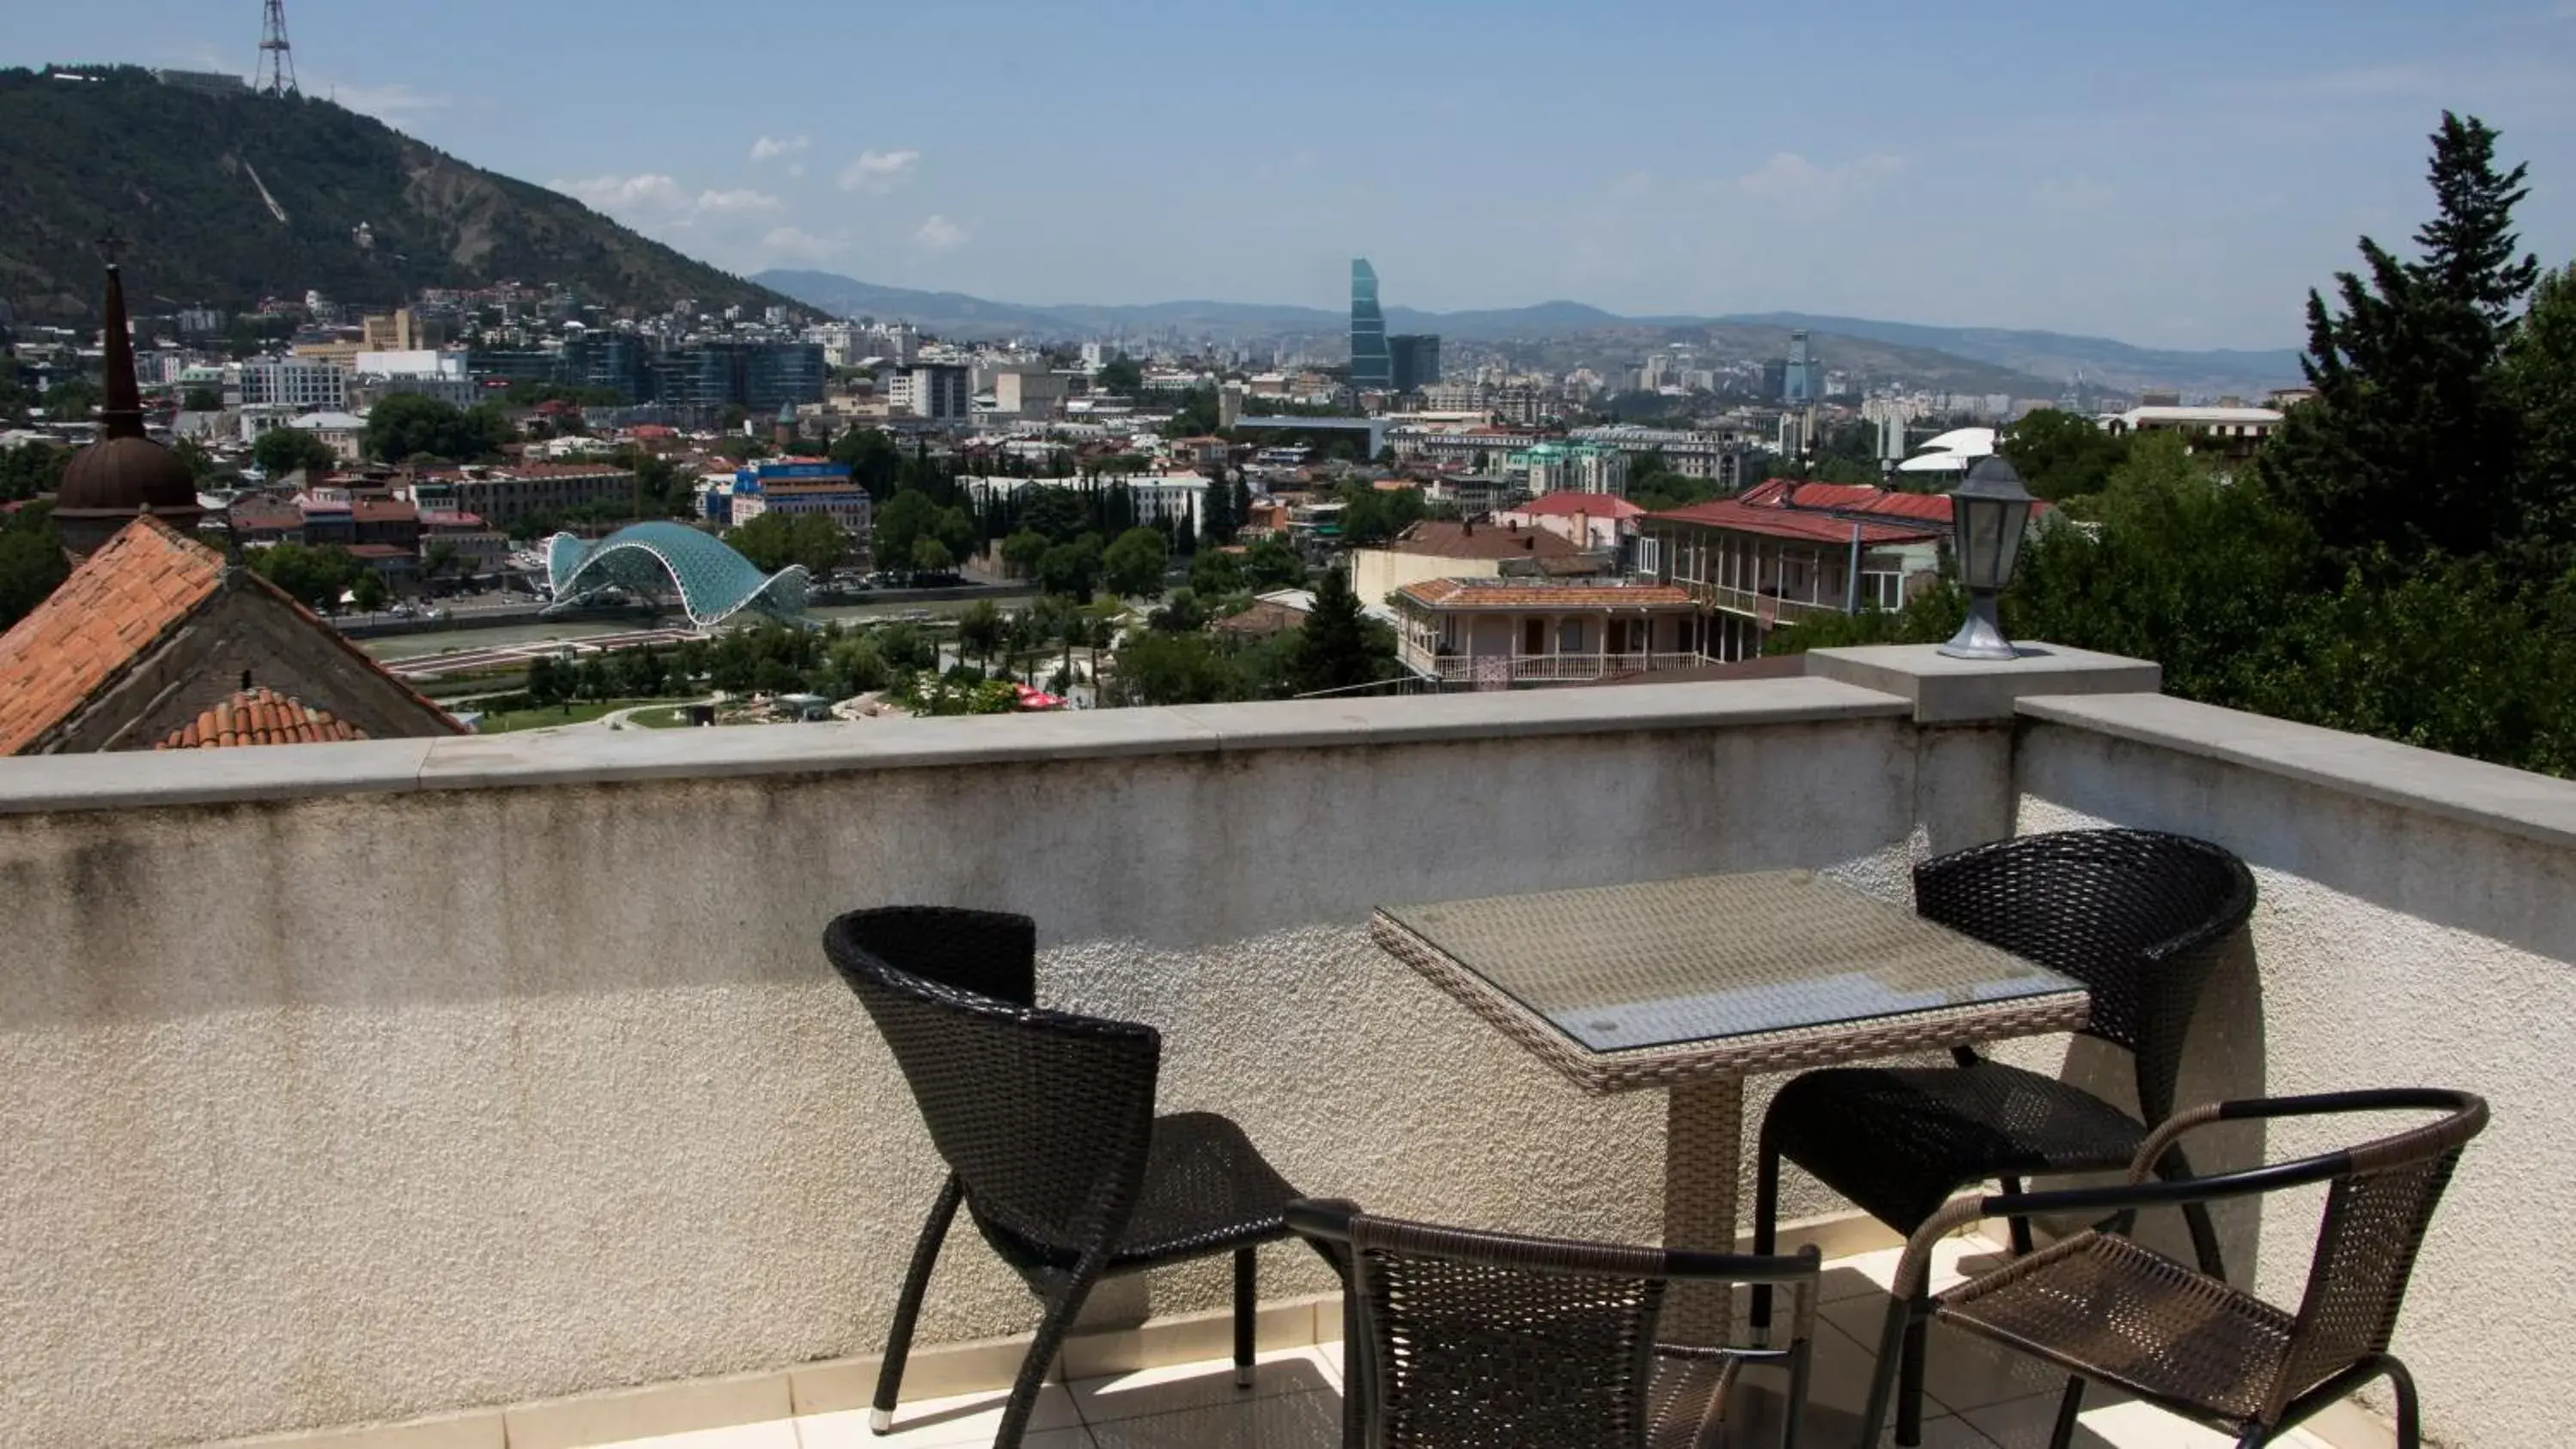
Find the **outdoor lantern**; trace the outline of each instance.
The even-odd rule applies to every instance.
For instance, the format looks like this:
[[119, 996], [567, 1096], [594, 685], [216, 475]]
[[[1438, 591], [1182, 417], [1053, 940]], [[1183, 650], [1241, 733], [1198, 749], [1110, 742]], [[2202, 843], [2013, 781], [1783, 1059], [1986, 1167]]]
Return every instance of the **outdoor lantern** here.
[[1939, 649], [1943, 655], [1964, 659], [1999, 660], [2016, 658], [2015, 650], [1999, 628], [1997, 594], [2010, 583], [2034, 501], [2007, 460], [1999, 455], [1989, 455], [1974, 462], [1961, 485], [1950, 494], [1954, 520], [1954, 544], [1961, 582], [1970, 596], [1967, 616], [1956, 635]]

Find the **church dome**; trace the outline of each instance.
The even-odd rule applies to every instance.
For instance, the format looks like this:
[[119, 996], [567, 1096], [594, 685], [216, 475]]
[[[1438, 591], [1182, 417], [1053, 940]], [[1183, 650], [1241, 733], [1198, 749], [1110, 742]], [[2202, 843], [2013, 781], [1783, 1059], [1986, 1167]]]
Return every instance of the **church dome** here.
[[53, 517], [67, 550], [84, 558], [134, 518], [148, 512], [163, 518], [184, 533], [192, 531], [202, 516], [193, 472], [175, 452], [146, 438], [120, 273], [109, 267], [104, 326], [105, 398], [95, 442], [77, 452], [67, 465], [58, 490]]

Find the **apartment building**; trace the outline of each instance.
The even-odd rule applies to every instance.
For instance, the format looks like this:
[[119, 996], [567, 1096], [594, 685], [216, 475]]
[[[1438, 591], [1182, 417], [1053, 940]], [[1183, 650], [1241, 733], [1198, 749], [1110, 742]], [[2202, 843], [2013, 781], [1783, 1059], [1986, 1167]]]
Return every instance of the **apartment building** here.
[[1772, 480], [1734, 497], [1650, 515], [1642, 521], [1637, 564], [1638, 575], [1685, 588], [1701, 612], [1699, 650], [1724, 663], [1760, 656], [1773, 629], [1820, 615], [1902, 607], [1918, 580], [1935, 574], [1950, 531], [1951, 505], [1946, 497], [1848, 485]]

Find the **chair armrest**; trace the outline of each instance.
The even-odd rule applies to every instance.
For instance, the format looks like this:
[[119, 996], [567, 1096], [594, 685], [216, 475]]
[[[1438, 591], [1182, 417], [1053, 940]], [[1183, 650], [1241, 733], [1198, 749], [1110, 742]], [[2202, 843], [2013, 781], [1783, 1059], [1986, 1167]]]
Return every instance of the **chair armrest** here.
[[2126, 1180], [2132, 1184], [2144, 1183], [2153, 1173], [2156, 1165], [2173, 1143], [2191, 1131], [2219, 1122], [2396, 1110], [2437, 1110], [2456, 1113], [2469, 1111], [2475, 1101], [2469, 1094], [2446, 1089], [2405, 1089], [2401, 1088], [2270, 1098], [2243, 1099], [2203, 1105], [2178, 1112], [2155, 1128], [2133, 1157]]
[[[2133, 1160], [2129, 1181], [2119, 1185], [1956, 1199], [1945, 1205], [1911, 1235], [1892, 1290], [1900, 1302], [1920, 1294], [1928, 1280], [1932, 1249], [1939, 1239], [1978, 1220], [2073, 1212], [2095, 1216], [2261, 1195], [2345, 1176], [2390, 1153], [2406, 1151], [2428, 1137], [2464, 1141], [2484, 1126], [2487, 1110], [2482, 1100], [2466, 1092], [2431, 1088], [2373, 1090], [2306, 1096], [2239, 1100], [2199, 1107], [2178, 1114], [2154, 1131]], [[2451, 1114], [2444, 1122], [2354, 1148], [2224, 1174], [2149, 1183], [2142, 1179], [2173, 1142], [2190, 1131], [2215, 1122], [2394, 1110], [2436, 1110]]]

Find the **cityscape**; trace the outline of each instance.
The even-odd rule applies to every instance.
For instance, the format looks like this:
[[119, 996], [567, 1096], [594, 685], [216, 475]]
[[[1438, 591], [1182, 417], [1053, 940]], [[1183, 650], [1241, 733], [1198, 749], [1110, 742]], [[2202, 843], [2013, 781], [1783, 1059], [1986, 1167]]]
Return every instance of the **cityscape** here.
[[124, 1], [0, 35], [0, 938], [0, 1103], [22, 1157], [0, 1180], [0, 1444], [226, 1449], [886, 1449], [1781, 1443], [1959, 1449], [2539, 1447], [2566, 1439], [2572, 1262], [2528, 1191], [2576, 1173], [2548, 1024], [2576, 1008], [2576, 149], [2576, 22], [2543, 6], [2243, 16], [1796, 16], [1424, 7], [1419, 13], [842, 9], [753, 0], [721, 24], [646, 0], [615, 15]]

